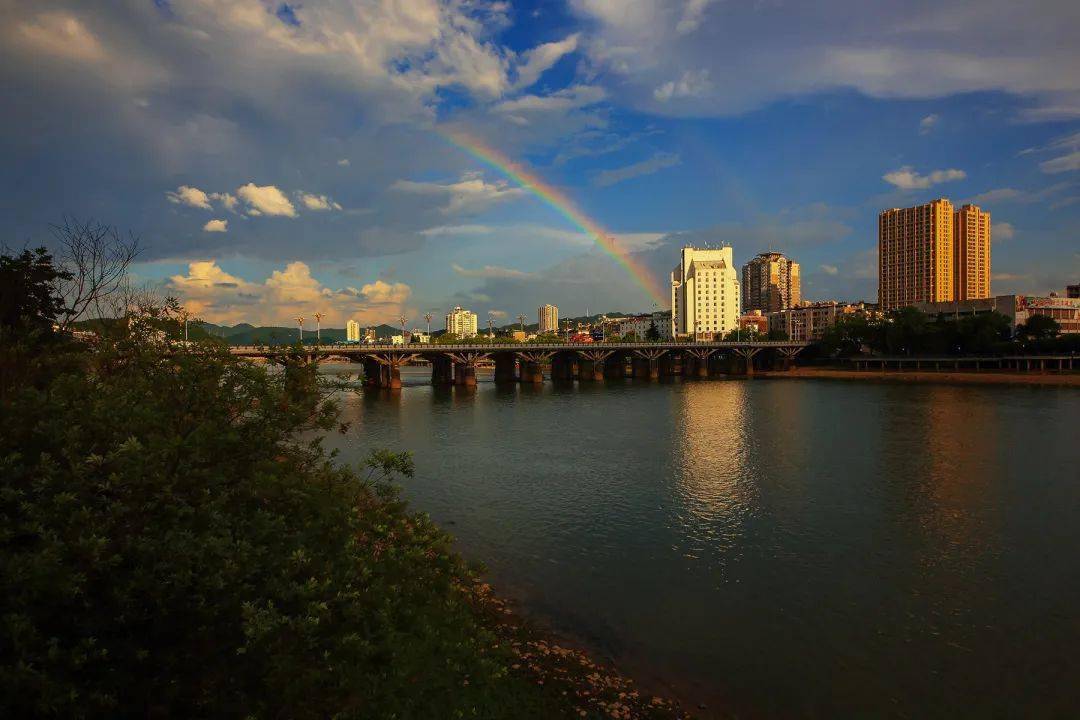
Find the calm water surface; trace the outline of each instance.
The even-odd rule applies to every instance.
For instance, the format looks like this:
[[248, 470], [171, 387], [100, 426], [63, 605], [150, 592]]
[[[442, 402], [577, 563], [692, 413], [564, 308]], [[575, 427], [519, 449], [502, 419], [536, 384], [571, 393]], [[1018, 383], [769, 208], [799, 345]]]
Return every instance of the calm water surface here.
[[485, 382], [474, 392], [433, 389], [418, 372], [397, 395], [374, 391], [345, 399], [345, 417], [356, 424], [352, 435], [329, 438], [351, 460], [375, 446], [414, 451], [418, 474], [407, 483], [407, 498], [454, 533], [465, 556], [485, 563], [496, 587], [557, 628], [584, 639], [635, 674], [668, 685], [684, 698], [707, 704], [706, 716], [796, 717], [1077, 717], [1080, 712], [1080, 396], [1076, 389], [904, 385], [827, 381], [714, 381], [498, 388]]

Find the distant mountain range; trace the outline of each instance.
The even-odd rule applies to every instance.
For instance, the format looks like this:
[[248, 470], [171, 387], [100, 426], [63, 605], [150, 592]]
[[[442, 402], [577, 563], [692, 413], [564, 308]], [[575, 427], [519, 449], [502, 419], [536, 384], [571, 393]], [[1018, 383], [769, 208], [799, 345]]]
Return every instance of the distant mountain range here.
[[[224, 339], [230, 345], [281, 344], [295, 342], [298, 338], [298, 326], [257, 326], [247, 323], [242, 323], [232, 326], [220, 325], [204, 322], [196, 326], [208, 335]], [[613, 318], [629, 317], [628, 314], [620, 312], [604, 313], [560, 319], [574, 323], [597, 323], [602, 317]], [[345, 342], [347, 331], [343, 328], [325, 328], [320, 329], [320, 336], [323, 342]], [[374, 326], [376, 337], [387, 338], [400, 333], [400, 327], [384, 324]], [[520, 329], [518, 323], [511, 323], [495, 327], [496, 331], [508, 331]], [[305, 326], [304, 331], [305, 341], [314, 341], [316, 329]], [[535, 322], [524, 326], [525, 331], [536, 331], [539, 325]], [[433, 328], [433, 334], [437, 336], [445, 331]], [[482, 324], [477, 330], [486, 332], [486, 325]]]

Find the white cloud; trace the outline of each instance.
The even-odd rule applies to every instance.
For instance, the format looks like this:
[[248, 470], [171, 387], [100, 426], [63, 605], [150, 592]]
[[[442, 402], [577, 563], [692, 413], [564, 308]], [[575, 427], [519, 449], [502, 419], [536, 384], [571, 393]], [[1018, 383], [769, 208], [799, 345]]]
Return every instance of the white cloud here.
[[602, 187], [609, 186], [636, 177], [652, 174], [662, 169], [680, 164], [681, 159], [678, 154], [663, 152], [658, 152], [648, 159], [628, 166], [601, 171], [595, 176], [594, 183]]
[[653, 96], [657, 101], [665, 103], [674, 98], [699, 98], [704, 96], [708, 93], [712, 86], [709, 76], [709, 70], [705, 69], [684, 72], [678, 81], [668, 81], [655, 88]]
[[481, 235], [485, 235], [490, 234], [496, 230], [492, 226], [473, 224], [471, 225], [444, 225], [428, 228], [420, 231], [421, 235], [429, 237], [450, 236]]
[[1080, 150], [1077, 150], [1063, 156], [1049, 160], [1040, 163], [1039, 167], [1045, 173], [1052, 174], [1080, 170]]
[[402, 304], [411, 296], [411, 289], [406, 283], [388, 283], [377, 279], [375, 282], [363, 285], [360, 290], [361, 295], [370, 303], [379, 304]]
[[220, 203], [224, 209], [234, 213], [238, 205], [238, 201], [236, 197], [228, 192], [222, 193], [211, 193], [209, 196], [210, 199]]
[[275, 186], [271, 185], [263, 186], [258, 186], [253, 183], [249, 183], [237, 189], [237, 194], [248, 206], [248, 215], [259, 215], [282, 216], [295, 218], [297, 214], [295, 208], [283, 192]]
[[305, 208], [314, 211], [342, 210], [342, 206], [325, 195], [319, 195], [308, 193], [302, 191], [297, 194]]
[[83, 62], [97, 62], [106, 58], [106, 51], [98, 39], [77, 16], [63, 12], [46, 12], [16, 25], [17, 37], [33, 51]]
[[514, 87], [523, 88], [529, 87], [535, 83], [541, 75], [557, 63], [560, 59], [576, 50], [578, 46], [579, 34], [575, 33], [560, 41], [542, 44], [524, 53], [524, 62], [517, 67], [517, 79]]
[[967, 174], [962, 170], [955, 169], [935, 170], [926, 175], [920, 175], [910, 166], [905, 166], [881, 176], [883, 180], [902, 190], [926, 189], [941, 183], [965, 179]]
[[991, 230], [991, 235], [994, 240], [1010, 240], [1014, 238], [1016, 233], [1014, 226], [1010, 223], [1006, 222], [993, 222]]
[[391, 190], [416, 195], [435, 197], [443, 204], [439, 210], [445, 214], [473, 213], [478, 212], [502, 201], [523, 197], [527, 193], [523, 188], [509, 186], [505, 181], [487, 182], [478, 173], [465, 173], [458, 182], [450, 183], [420, 182], [400, 179], [391, 186]]
[[595, 85], [574, 85], [544, 96], [531, 94], [498, 103], [492, 108], [498, 113], [513, 114], [551, 112], [564, 112], [596, 104], [604, 100], [607, 96], [603, 88]]
[[[1065, 181], [1053, 184], [1040, 190], [1028, 191], [1010, 187], [996, 188], [976, 195], [970, 198], [969, 202], [982, 205], [988, 205], [996, 203], [1033, 203], [1053, 200], [1065, 191], [1073, 187], [1073, 183]], [[1062, 200], [1058, 200], [1051, 204], [1052, 208]]]
[[489, 265], [476, 269], [466, 269], [457, 264], [452, 264], [452, 268], [455, 273], [463, 277], [478, 278], [523, 278], [530, 277], [531, 273], [504, 267]]
[[820, 270], [826, 274], [831, 276], [835, 276], [839, 274], [839, 269], [836, 265], [822, 264], [819, 266]]
[[170, 202], [174, 203], [208, 210], [212, 209], [210, 202], [210, 197], [203, 191], [194, 187], [182, 185], [175, 191], [170, 191], [165, 194]]
[[941, 118], [936, 114], [931, 114], [922, 118], [919, 125], [919, 135], [928, 135], [938, 123]]
[[350, 164], [350, 160], [346, 158], [342, 158], [337, 161], [337, 165], [344, 167], [348, 167]]
[[[678, 78], [688, 67], [709, 70], [714, 89], [700, 97], [658, 108], [669, 114], [737, 115], [788, 98], [850, 89], [876, 98], [933, 98], [968, 92], [1001, 91], [1025, 97], [1030, 106], [1019, 113], [1076, 118], [1080, 112], [1080, 74], [1071, 71], [1080, 66], [1080, 45], [1074, 42], [1076, 22], [1075, 4], [1066, 0], [1035, 0], [1025, 7], [999, 1], [990, 4], [948, 0], [927, 4], [861, 2], [857, 0], [830, 0], [799, 4], [795, 16], [785, 2], [723, 2], [722, 11], [708, 12], [706, 2], [658, 0], [571, 0], [571, 6], [598, 29], [583, 44], [597, 75], [616, 76], [620, 97], [643, 110], [674, 97]], [[977, 35], [967, 31], [973, 25], [981, 28]]]
[[223, 219], [212, 219], [203, 226], [203, 230], [206, 232], [218, 232], [222, 233], [227, 232], [228, 221]]
[[411, 288], [405, 283], [390, 283], [380, 280], [355, 288], [330, 289], [312, 275], [308, 265], [300, 261], [290, 262], [283, 269], [275, 270], [262, 282], [252, 282], [226, 272], [213, 260], [190, 262], [187, 275], [173, 275], [167, 285], [195, 315], [212, 322], [251, 322], [257, 324], [293, 325], [296, 316], [310, 317], [315, 311], [324, 313], [323, 327], [344, 323], [349, 318], [370, 323], [393, 321], [406, 309], [405, 304], [411, 296]]
[[971, 202], [975, 204], [988, 204], [1000, 202], [1007, 202], [1021, 199], [1025, 195], [1022, 191], [1009, 187], [993, 189], [976, 195], [971, 198]]
[[694, 32], [701, 24], [703, 17], [708, 6], [714, 0], [686, 0], [682, 15], [676, 26], [676, 32], [679, 34], [688, 34]]

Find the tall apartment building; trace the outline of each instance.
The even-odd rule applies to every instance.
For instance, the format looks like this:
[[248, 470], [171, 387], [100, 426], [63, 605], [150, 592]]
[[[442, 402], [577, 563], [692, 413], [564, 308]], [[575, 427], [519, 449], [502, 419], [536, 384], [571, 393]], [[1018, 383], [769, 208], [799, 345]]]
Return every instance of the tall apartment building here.
[[538, 307], [538, 334], [557, 333], [559, 328], [559, 324], [558, 307], [549, 304]]
[[351, 319], [347, 321], [346, 328], [346, 340], [349, 342], [360, 342], [361, 339], [360, 334], [360, 324], [355, 320]]
[[766, 252], [758, 255], [742, 267], [742, 311], [746, 314], [756, 309], [764, 313], [783, 310], [797, 305], [801, 299], [800, 265], [778, 252]]
[[477, 317], [476, 313], [464, 309], [459, 306], [455, 306], [445, 317], [446, 323], [446, 332], [463, 338], [476, 336], [477, 332]]
[[692, 335], [696, 337], [722, 335], [736, 328], [740, 314], [740, 285], [733, 260], [732, 248], [730, 246], [717, 249], [703, 249], [684, 247], [681, 252], [680, 263], [671, 272], [672, 335]]
[[990, 297], [990, 274], [991, 224], [990, 213], [982, 211], [978, 206], [969, 204], [963, 206], [954, 213], [953, 231], [954, 237], [953, 265], [954, 273], [954, 288], [953, 299], [957, 301]]
[[902, 209], [894, 208], [880, 212], [878, 225], [879, 277], [878, 301], [880, 309], [884, 311], [925, 302], [945, 302], [954, 300], [953, 204], [947, 199], [941, 198], [924, 205]]

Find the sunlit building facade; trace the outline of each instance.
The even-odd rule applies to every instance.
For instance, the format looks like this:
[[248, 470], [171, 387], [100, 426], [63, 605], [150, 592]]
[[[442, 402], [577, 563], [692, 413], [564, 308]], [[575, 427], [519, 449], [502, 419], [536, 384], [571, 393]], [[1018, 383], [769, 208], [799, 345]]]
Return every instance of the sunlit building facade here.
[[779, 252], [766, 252], [758, 255], [742, 267], [742, 311], [746, 313], [755, 310], [767, 313], [781, 310], [798, 305], [801, 299], [800, 265]]
[[978, 206], [969, 204], [961, 207], [954, 214], [953, 232], [954, 236], [954, 300], [977, 299], [991, 297], [990, 282], [991, 224], [990, 213], [981, 210]]
[[737, 327], [741, 303], [738, 275], [734, 265], [732, 247], [705, 249], [685, 247], [681, 250], [680, 263], [672, 271], [671, 278], [672, 336], [691, 336], [699, 338], [711, 338], [723, 335]]
[[351, 319], [347, 321], [346, 328], [346, 338], [347, 342], [360, 342], [361, 338], [360, 333], [360, 324], [355, 320]]
[[559, 321], [558, 309], [555, 305], [546, 304], [538, 308], [538, 334], [558, 333]]
[[476, 313], [464, 309], [459, 306], [455, 306], [445, 317], [446, 325], [446, 332], [463, 338], [476, 336], [478, 326]]
[[953, 204], [947, 199], [941, 198], [924, 205], [904, 209], [895, 208], [883, 211], [879, 216], [879, 287], [878, 296], [880, 308], [885, 311], [926, 302], [946, 302], [954, 300], [954, 279]]

